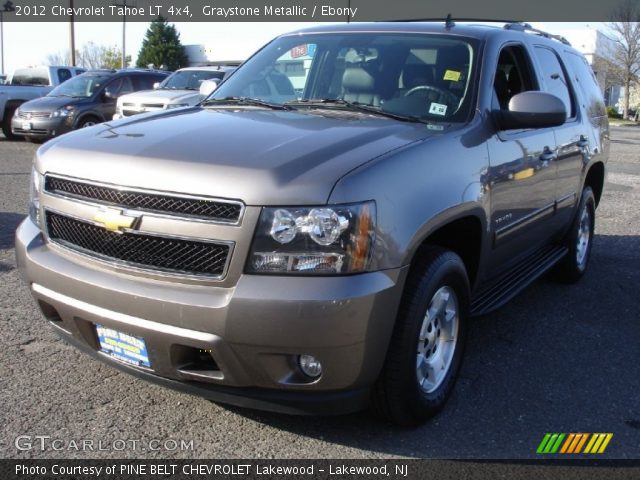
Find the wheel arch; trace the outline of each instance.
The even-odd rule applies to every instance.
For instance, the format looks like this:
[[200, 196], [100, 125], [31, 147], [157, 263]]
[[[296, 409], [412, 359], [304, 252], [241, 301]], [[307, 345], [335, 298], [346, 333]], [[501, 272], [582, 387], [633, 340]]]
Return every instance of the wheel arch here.
[[408, 263], [412, 266], [428, 246], [439, 246], [447, 249], [457, 254], [462, 260], [466, 268], [470, 286], [473, 287], [479, 275], [483, 248], [485, 244], [486, 220], [483, 208], [476, 207], [471, 209], [459, 211], [452, 216], [449, 212], [444, 213], [429, 223], [429, 227], [418, 238], [414, 243]]
[[598, 206], [603, 192], [605, 177], [605, 168], [604, 163], [599, 161], [590, 166], [585, 177], [584, 186], [590, 186], [594, 194], [596, 207]]

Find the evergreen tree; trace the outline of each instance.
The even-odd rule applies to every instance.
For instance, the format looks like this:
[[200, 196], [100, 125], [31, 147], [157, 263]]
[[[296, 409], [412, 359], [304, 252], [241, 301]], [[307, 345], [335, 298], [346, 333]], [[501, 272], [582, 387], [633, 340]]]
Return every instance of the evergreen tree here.
[[163, 66], [169, 70], [176, 70], [188, 65], [188, 60], [183, 47], [180, 41], [180, 36], [174, 25], [169, 25], [166, 19], [160, 16], [152, 22], [146, 33], [143, 43], [138, 55], [137, 62], [137, 66], [145, 68], [152, 63], [156, 69]]

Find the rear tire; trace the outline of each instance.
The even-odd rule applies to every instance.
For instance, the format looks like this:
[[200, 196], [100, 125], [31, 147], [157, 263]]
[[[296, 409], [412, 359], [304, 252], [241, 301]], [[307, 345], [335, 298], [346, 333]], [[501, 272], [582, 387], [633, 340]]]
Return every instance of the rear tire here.
[[430, 246], [423, 251], [415, 262], [409, 274], [392, 337], [382, 371], [372, 391], [371, 407], [374, 414], [399, 425], [408, 426], [421, 424], [441, 410], [453, 388], [463, 355], [469, 312], [469, 282], [464, 264], [458, 255], [441, 247]]
[[9, 140], [15, 140], [20, 138], [19, 136], [15, 135], [11, 132], [11, 121], [17, 108], [18, 107], [10, 107], [5, 110], [5, 112], [2, 124], [2, 131], [5, 137]]
[[579, 206], [569, 232], [565, 240], [565, 245], [568, 249], [568, 253], [562, 261], [557, 266], [556, 271], [558, 279], [566, 283], [576, 283], [584, 274], [588, 266], [592, 247], [595, 222], [595, 198], [591, 187], [585, 186], [581, 196]]

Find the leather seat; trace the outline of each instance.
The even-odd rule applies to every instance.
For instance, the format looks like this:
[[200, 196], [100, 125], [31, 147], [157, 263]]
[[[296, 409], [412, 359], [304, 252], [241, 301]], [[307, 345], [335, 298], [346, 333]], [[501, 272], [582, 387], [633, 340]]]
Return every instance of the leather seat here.
[[343, 98], [345, 101], [359, 103], [376, 106], [380, 106], [380, 96], [376, 91], [376, 80], [374, 76], [365, 69], [360, 66], [352, 66], [345, 69], [342, 80], [343, 92]]

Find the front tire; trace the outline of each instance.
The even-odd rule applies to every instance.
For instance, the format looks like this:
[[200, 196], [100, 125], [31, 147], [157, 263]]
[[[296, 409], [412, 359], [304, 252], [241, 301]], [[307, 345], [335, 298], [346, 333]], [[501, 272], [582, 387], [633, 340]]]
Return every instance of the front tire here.
[[560, 280], [567, 283], [572, 283], [576, 282], [583, 276], [587, 269], [591, 253], [595, 223], [595, 198], [591, 187], [586, 185], [582, 193], [578, 209], [570, 230], [565, 240], [565, 245], [568, 249], [568, 253], [563, 260], [559, 263], [556, 271]]
[[21, 138], [18, 136], [13, 134], [11, 130], [11, 122], [17, 107], [13, 107], [6, 109], [2, 123], [2, 131], [7, 140], [15, 140]]
[[76, 129], [80, 129], [89, 127], [99, 124], [97, 123], [101, 123], [99, 119], [95, 117], [91, 116], [88, 116], [83, 118], [79, 121], [77, 126]]
[[409, 426], [421, 424], [441, 410], [453, 388], [463, 355], [469, 312], [469, 282], [464, 264], [458, 255], [443, 248], [433, 246], [425, 249], [413, 265], [409, 275], [383, 369], [373, 389], [371, 405], [374, 413], [398, 425]]

